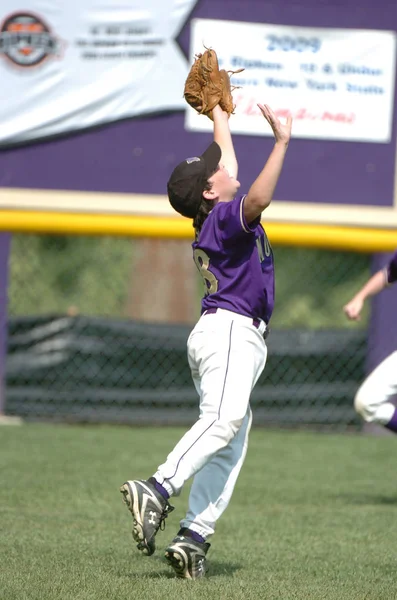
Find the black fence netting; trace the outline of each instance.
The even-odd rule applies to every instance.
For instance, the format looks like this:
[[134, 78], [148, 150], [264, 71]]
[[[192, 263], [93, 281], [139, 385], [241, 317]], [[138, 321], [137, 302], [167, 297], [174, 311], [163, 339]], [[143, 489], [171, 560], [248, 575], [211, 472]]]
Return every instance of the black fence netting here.
[[[27, 418], [98, 422], [139, 423], [183, 423], [192, 421], [198, 415], [198, 398], [192, 383], [186, 355], [186, 343], [190, 328], [186, 326], [141, 323], [132, 321], [76, 316], [11, 318], [9, 325], [9, 344], [7, 364], [7, 412]], [[252, 395], [252, 405], [256, 424], [274, 424], [283, 425], [302, 424], [335, 425], [340, 424], [353, 425], [357, 422], [352, 406], [352, 399], [364, 371], [366, 340], [362, 331], [321, 331], [275, 330], [268, 337], [269, 357], [266, 367]]]
[[[190, 423], [198, 416], [198, 400], [191, 378], [186, 355], [186, 340], [198, 316], [202, 288], [192, 260], [189, 241], [72, 236], [14, 235], [12, 239], [9, 276], [8, 347], [6, 366], [6, 413], [32, 419], [133, 423]], [[274, 251], [276, 267], [276, 306], [271, 322], [271, 333], [267, 341], [269, 350], [267, 365], [252, 395], [255, 424], [297, 425], [362, 426], [353, 409], [354, 394], [364, 375], [367, 350], [368, 306], [360, 323], [348, 323], [341, 308], [370, 275], [370, 255], [310, 249], [275, 247]]]

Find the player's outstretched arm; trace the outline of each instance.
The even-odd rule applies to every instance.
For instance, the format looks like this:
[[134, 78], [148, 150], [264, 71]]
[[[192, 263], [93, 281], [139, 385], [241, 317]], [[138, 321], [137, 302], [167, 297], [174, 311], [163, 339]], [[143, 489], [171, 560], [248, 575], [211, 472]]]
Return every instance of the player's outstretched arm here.
[[226, 168], [229, 174], [235, 178], [237, 178], [238, 172], [238, 165], [235, 153], [231, 134], [229, 126], [229, 117], [228, 113], [222, 110], [219, 104], [214, 107], [212, 115], [213, 115], [214, 127], [214, 141], [217, 142], [221, 149], [222, 154], [221, 161]]
[[382, 269], [374, 274], [363, 287], [343, 308], [343, 310], [349, 320], [359, 320], [361, 316], [361, 312], [366, 299], [370, 296], [375, 295], [384, 289], [388, 284], [386, 269]]
[[275, 137], [275, 145], [262, 171], [252, 185], [244, 202], [244, 213], [246, 221], [250, 223], [264, 211], [270, 203], [283, 166], [285, 156], [291, 135], [292, 117], [288, 116], [286, 124], [282, 124], [268, 105], [257, 104], [260, 110], [272, 129]]

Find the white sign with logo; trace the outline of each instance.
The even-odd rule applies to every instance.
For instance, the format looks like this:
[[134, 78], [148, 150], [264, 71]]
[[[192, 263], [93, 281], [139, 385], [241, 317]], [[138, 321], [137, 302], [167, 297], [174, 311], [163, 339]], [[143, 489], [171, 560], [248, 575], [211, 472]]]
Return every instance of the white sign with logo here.
[[[233, 133], [257, 135], [273, 135], [263, 120], [256, 103], [267, 103], [281, 118], [291, 113], [294, 119], [293, 137], [375, 142], [390, 142], [393, 116], [396, 46], [396, 33], [392, 31], [337, 29], [321, 29], [201, 19], [192, 20], [191, 37], [191, 62], [196, 53], [204, 51], [203, 45], [214, 48], [217, 52], [221, 68], [235, 71], [244, 67], [244, 72], [232, 76], [231, 83], [241, 87], [233, 92], [236, 110], [230, 121]], [[190, 131], [212, 131], [212, 123], [205, 116], [198, 116], [189, 106], [186, 113], [186, 126]]]
[[188, 69], [188, 64], [175, 39], [197, 0], [146, 0], [144, 4], [139, 0], [103, 0], [69, 0], [65, 2], [49, 2], [41, 0], [26, 0], [18, 7], [16, 0], [2, 0], [0, 4], [0, 77], [2, 93], [0, 97], [0, 145], [17, 143], [80, 129], [128, 117], [167, 110], [183, 110], [185, 106], [182, 92]]

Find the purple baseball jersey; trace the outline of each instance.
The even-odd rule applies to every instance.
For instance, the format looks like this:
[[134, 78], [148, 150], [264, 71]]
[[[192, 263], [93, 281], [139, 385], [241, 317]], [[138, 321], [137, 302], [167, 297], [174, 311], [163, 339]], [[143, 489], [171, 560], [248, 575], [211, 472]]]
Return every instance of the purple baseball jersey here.
[[396, 251], [388, 264], [387, 269], [387, 280], [389, 284], [393, 283], [397, 281], [397, 251]]
[[198, 240], [192, 244], [194, 261], [204, 280], [206, 294], [202, 300], [202, 312], [211, 308], [223, 308], [247, 316], [259, 318], [268, 323], [274, 307], [274, 294], [275, 290], [273, 253], [265, 232], [260, 223], [260, 216], [248, 225], [244, 217], [243, 206], [245, 195], [228, 202], [220, 202], [212, 210], [204, 223]]

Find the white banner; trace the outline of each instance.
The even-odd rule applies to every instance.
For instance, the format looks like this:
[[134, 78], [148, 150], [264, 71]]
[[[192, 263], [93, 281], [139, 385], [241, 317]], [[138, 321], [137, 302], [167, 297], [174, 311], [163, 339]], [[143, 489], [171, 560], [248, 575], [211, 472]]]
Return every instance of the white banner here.
[[197, 0], [123, 0], [67, 0], [26, 0], [18, 6], [17, 0], [0, 0], [0, 144], [10, 144], [75, 130], [128, 117], [159, 111], [184, 110], [183, 89], [188, 69], [188, 64], [175, 39]]
[[[191, 62], [196, 53], [205, 51], [202, 45], [216, 49], [221, 68], [233, 70], [245, 68], [243, 72], [232, 76], [231, 83], [242, 88], [234, 91], [233, 95], [237, 108], [230, 121], [232, 133], [259, 135], [273, 135], [270, 129], [257, 109], [257, 102], [269, 104], [279, 116], [284, 117], [290, 112], [294, 117], [293, 137], [374, 142], [390, 142], [393, 116], [396, 46], [396, 33], [392, 31], [337, 29], [321, 29], [201, 19], [192, 20], [191, 41]], [[213, 125], [206, 117], [197, 115], [189, 106], [186, 113], [186, 129], [200, 131], [210, 131]]]

